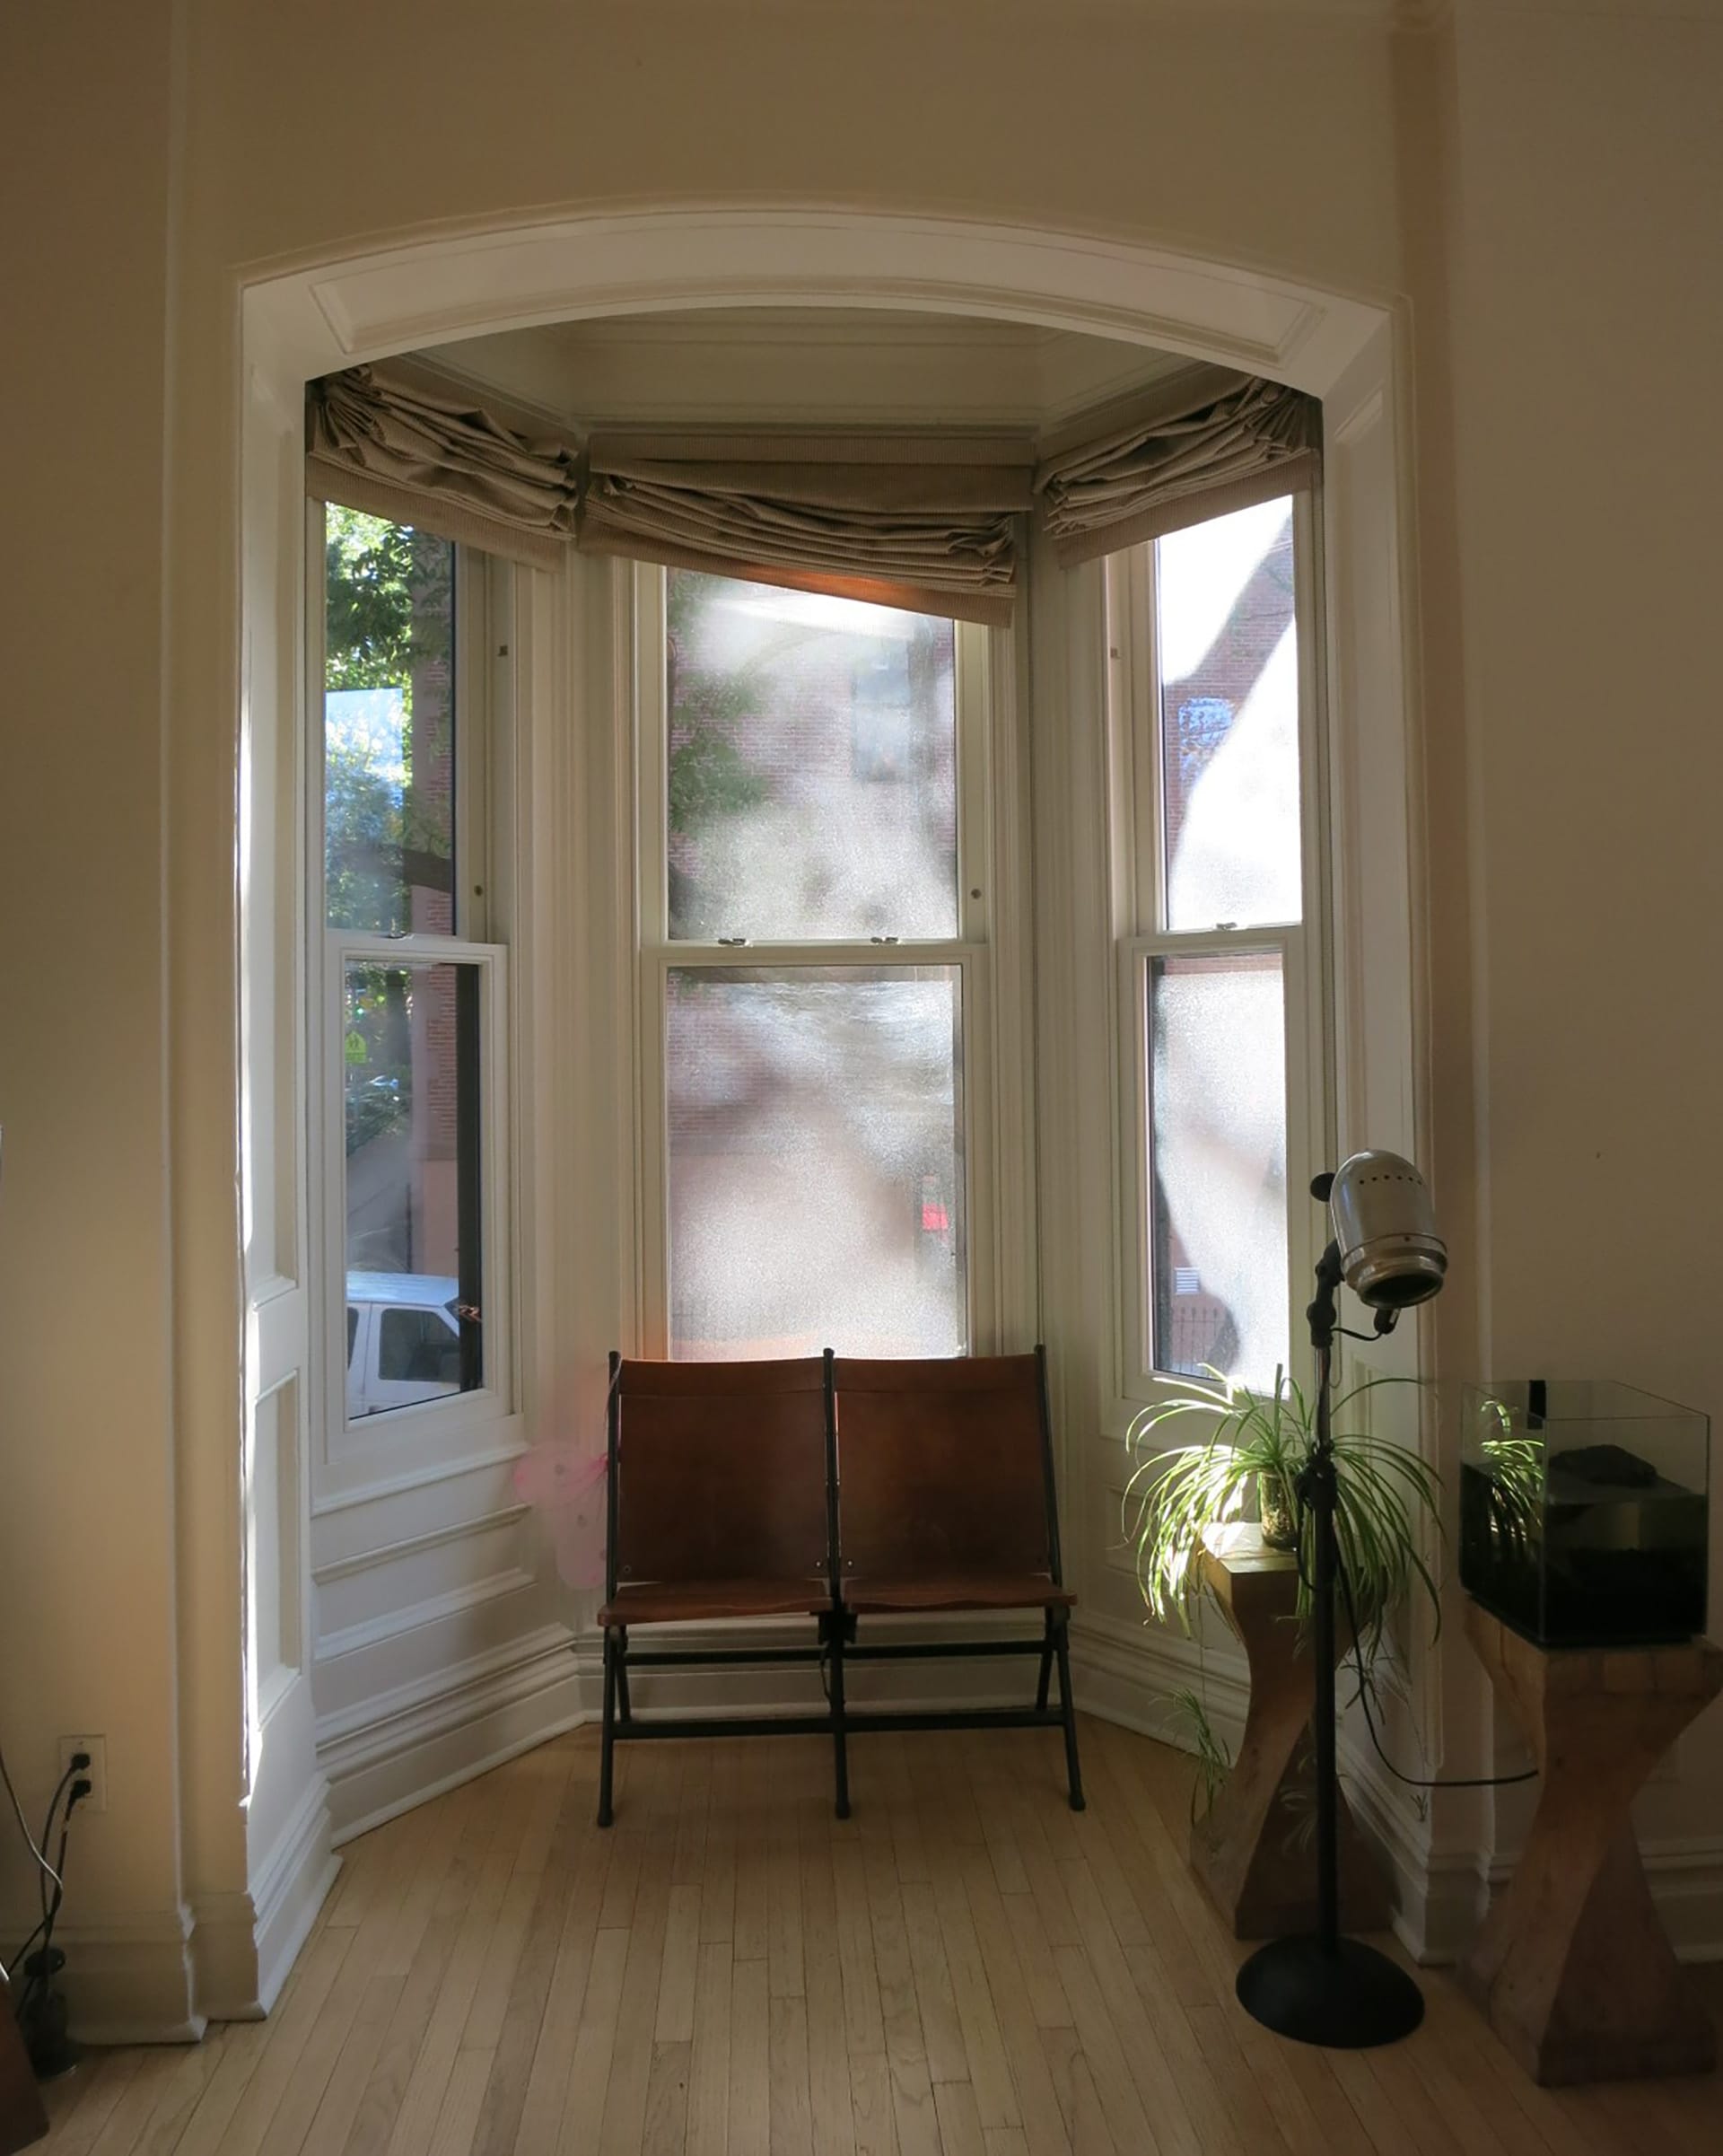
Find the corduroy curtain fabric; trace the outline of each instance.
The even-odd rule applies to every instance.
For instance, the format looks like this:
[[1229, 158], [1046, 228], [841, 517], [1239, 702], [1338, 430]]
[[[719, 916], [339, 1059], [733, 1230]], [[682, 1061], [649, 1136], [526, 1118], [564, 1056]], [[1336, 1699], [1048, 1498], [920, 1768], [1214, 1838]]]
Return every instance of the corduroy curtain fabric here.
[[1017, 589], [1017, 516], [1033, 506], [1033, 450], [1021, 436], [600, 433], [590, 441], [579, 544], [586, 550], [615, 553], [721, 575], [865, 599], [914, 611], [1001, 625], [1010, 622]]
[[408, 380], [363, 365], [311, 383], [307, 400], [307, 493], [536, 566], [554, 567], [574, 535], [579, 492], [578, 453], [566, 443], [529, 439], [456, 393], [434, 393]]
[[1319, 460], [1320, 408], [1314, 399], [1282, 385], [1216, 368], [1203, 368], [1107, 416], [1093, 413], [1043, 443], [1035, 482], [1044, 525], [1063, 568], [1315, 484]]

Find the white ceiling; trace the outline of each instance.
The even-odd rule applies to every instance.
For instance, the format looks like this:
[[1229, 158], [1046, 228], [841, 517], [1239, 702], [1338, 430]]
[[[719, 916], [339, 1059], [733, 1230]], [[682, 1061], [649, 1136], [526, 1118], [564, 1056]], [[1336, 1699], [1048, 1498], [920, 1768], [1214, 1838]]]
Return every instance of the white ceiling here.
[[606, 317], [491, 335], [426, 349], [417, 355], [463, 383], [488, 389], [543, 420], [576, 430], [628, 422], [992, 426], [1039, 432], [1082, 410], [1170, 375], [1191, 363], [1154, 347], [1022, 323], [967, 317], [868, 310], [754, 308]]

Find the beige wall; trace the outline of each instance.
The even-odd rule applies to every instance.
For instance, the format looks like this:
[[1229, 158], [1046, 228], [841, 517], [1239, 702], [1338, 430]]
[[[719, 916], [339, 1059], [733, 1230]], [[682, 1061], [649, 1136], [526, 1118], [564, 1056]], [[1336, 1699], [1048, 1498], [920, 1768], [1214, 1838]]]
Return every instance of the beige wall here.
[[[0, 1549], [13, 1639], [0, 1668], [0, 1732], [22, 1789], [46, 1795], [57, 1730], [106, 1731], [115, 1809], [80, 1836], [80, 1899], [91, 1922], [165, 1923], [180, 1894], [174, 1777], [183, 1751], [199, 1795], [189, 1837], [216, 1887], [237, 1847], [237, 1656], [225, 1645], [228, 1521], [210, 1495], [235, 1442], [232, 972], [236, 296], [240, 273], [415, 232], [624, 200], [815, 199], [940, 209], [1130, 234], [1410, 306], [1418, 408], [1438, 1187], [1462, 1231], [1443, 1363], [1619, 1374], [1723, 1414], [1707, 1211], [1723, 1161], [1710, 1082], [1723, 1040], [1710, 960], [1723, 875], [1707, 824], [1720, 763], [1708, 573], [1718, 453], [1720, 30], [1644, 9], [1463, 9], [1457, 29], [1394, 39], [1373, 10], [990, 4], [450, 4], [13, 0], [2, 51], [7, 409], [4, 853], [8, 937], [0, 1042], [6, 1174], [0, 1212]], [[1660, 1832], [1714, 1835], [1723, 1731], [1715, 1713], [1657, 1805]], [[175, 1611], [188, 1635], [176, 1696]]]

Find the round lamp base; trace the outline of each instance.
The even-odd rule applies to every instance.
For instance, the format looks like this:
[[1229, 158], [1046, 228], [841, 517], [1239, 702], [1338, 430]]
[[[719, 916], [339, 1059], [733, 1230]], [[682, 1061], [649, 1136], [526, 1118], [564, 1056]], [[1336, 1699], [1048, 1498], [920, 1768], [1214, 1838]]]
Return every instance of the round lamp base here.
[[1257, 2022], [1282, 2036], [1311, 2045], [1336, 2048], [1369, 2048], [1391, 2043], [1411, 2033], [1422, 2020], [1425, 2005], [1418, 1985], [1395, 1963], [1369, 1946], [1343, 1937], [1330, 1953], [1315, 1935], [1274, 1940], [1250, 1957], [1238, 1970], [1236, 1989], [1240, 2003]]

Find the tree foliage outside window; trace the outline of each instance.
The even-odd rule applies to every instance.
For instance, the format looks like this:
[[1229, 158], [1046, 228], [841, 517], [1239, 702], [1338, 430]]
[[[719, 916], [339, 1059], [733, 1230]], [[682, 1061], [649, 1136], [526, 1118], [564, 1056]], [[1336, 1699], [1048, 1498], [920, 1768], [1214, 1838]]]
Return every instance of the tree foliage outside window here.
[[[399, 757], [380, 752], [377, 739], [337, 723], [333, 702], [325, 732], [325, 818], [328, 918], [331, 926], [390, 934], [412, 928], [410, 891], [415, 885], [452, 890], [451, 788], [436, 781], [451, 768], [453, 706], [448, 681], [452, 651], [453, 547], [445, 540], [332, 504], [326, 507], [325, 688], [332, 698], [358, 691], [388, 692], [399, 712]], [[424, 694], [431, 681], [442, 693]]]

